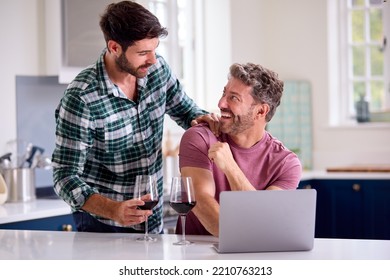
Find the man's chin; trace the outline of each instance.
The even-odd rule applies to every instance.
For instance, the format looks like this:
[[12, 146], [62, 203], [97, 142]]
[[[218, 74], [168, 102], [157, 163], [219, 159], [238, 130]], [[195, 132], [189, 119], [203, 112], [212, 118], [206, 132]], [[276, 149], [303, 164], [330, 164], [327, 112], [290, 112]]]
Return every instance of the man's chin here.
[[220, 124], [219, 128], [220, 132], [225, 133], [225, 134], [229, 133], [230, 129], [229, 129], [230, 127], [228, 125]]
[[232, 124], [232, 120], [230, 117], [229, 119], [225, 118], [221, 118], [219, 121], [221, 127], [228, 127]]
[[136, 76], [136, 78], [143, 78], [147, 76], [148, 72], [146, 71], [147, 72], [143, 72], [137, 71]]

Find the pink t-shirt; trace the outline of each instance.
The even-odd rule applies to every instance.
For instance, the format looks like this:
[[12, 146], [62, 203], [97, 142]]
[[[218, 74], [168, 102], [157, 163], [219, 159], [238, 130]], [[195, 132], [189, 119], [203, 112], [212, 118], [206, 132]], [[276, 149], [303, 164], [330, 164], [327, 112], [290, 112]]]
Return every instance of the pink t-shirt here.
[[[214, 179], [216, 188], [215, 199], [219, 202], [219, 192], [231, 190], [227, 179], [223, 172], [208, 158], [208, 151], [211, 145], [218, 141], [223, 142], [227, 142], [230, 146], [234, 159], [253, 186], [258, 190], [263, 190], [270, 186], [276, 186], [285, 189], [297, 189], [300, 180], [302, 171], [301, 164], [297, 156], [283, 145], [280, 141], [273, 137], [266, 131], [263, 138], [253, 146], [249, 148], [242, 148], [237, 145], [230, 139], [228, 135], [223, 134], [217, 138], [204, 123], [191, 128], [186, 131], [181, 139], [179, 155], [179, 167], [196, 167], [206, 169], [212, 172]], [[201, 224], [191, 211], [187, 216], [186, 229], [186, 234], [210, 234]], [[181, 231], [180, 220], [176, 228], [178, 233]]]

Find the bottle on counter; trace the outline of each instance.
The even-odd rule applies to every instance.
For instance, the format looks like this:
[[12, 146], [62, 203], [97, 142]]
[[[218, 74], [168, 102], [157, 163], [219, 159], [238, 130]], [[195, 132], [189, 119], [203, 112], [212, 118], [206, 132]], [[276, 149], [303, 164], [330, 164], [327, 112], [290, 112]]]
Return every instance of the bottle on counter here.
[[369, 102], [365, 100], [365, 95], [361, 95], [359, 100], [356, 103], [356, 114], [357, 122], [361, 123], [364, 122], [369, 122], [370, 120], [369, 106]]

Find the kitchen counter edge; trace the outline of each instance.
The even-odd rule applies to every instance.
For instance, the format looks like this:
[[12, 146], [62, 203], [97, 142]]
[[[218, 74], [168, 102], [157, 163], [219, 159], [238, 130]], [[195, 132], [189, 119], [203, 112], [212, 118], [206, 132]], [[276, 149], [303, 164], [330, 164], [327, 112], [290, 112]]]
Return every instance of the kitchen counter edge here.
[[[3, 224], [17, 222], [57, 216], [66, 215], [71, 213], [71, 208], [62, 199], [49, 199], [39, 198], [32, 201], [24, 202], [7, 202], [0, 206], [0, 224]], [[303, 171], [301, 181], [317, 179], [370, 179], [374, 180], [378, 179], [383, 180], [390, 180], [390, 173], [382, 172], [337, 172], [315, 171]]]

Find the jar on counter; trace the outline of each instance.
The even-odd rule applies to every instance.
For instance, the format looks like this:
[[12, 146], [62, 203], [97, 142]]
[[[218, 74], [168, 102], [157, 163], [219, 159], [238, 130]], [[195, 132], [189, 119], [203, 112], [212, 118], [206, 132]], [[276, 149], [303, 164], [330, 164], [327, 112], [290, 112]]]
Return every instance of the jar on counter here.
[[365, 100], [365, 96], [363, 95], [361, 95], [359, 101], [356, 102], [356, 114], [357, 122], [361, 123], [364, 122], [369, 122], [370, 120], [369, 106], [369, 102]]
[[7, 202], [24, 202], [28, 201], [35, 200], [36, 196], [35, 179], [35, 169], [31, 168], [8, 168], [10, 169], [5, 169], [1, 171], [3, 177], [6, 185], [8, 189], [8, 193]]

